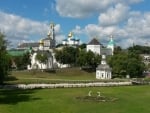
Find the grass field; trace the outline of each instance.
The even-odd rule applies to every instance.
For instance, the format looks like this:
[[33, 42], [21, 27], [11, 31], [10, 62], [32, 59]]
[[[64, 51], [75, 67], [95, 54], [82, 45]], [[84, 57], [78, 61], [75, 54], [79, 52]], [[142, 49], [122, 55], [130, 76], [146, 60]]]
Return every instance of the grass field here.
[[21, 71], [12, 71], [11, 74], [10, 74], [5, 82], [7, 85], [7, 83], [10, 84], [25, 84], [42, 83], [54, 83], [75, 82], [97, 81], [129, 81], [126, 79], [120, 79], [104, 80], [97, 80], [96, 77], [95, 72], [88, 72], [81, 70], [78, 68], [66, 68], [64, 69], [60, 69], [56, 70], [56, 72], [52, 73], [54, 72], [41, 72], [40, 70], [35, 72], [33, 71], [27, 71], [29, 70]]
[[[121, 87], [108, 87], [86, 88], [82, 88], [58, 89], [46, 89], [26, 90], [4, 90], [0, 89], [0, 113], [150, 113], [150, 89], [149, 91], [150, 86], [125, 86]], [[113, 102], [99, 102], [85, 101], [81, 101], [76, 99], [77, 96], [86, 96], [90, 90], [93, 92], [92, 95], [96, 94], [97, 91], [100, 91], [102, 96], [113, 97], [118, 98], [118, 100]]]
[[43, 83], [41, 82], [46, 83], [48, 83], [55, 80], [93, 80], [97, 79], [95, 77], [95, 72], [89, 72], [91, 73], [78, 69], [80, 68], [68, 68], [64, 69], [60, 69], [56, 70], [56, 72], [55, 73], [51, 72], [52, 73], [37, 71], [38, 72], [29, 71], [25, 70], [27, 71], [12, 71], [10, 76], [9, 74], [10, 79], [6, 82], [9, 83]]

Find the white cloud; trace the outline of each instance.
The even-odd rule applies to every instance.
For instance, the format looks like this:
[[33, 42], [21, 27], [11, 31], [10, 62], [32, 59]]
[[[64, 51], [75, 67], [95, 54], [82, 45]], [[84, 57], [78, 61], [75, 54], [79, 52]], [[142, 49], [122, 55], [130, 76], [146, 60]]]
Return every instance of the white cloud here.
[[106, 10], [111, 6], [119, 3], [128, 5], [138, 3], [142, 1], [143, 0], [56, 0], [56, 10], [59, 14], [60, 15], [64, 17], [79, 18], [84, 18], [92, 15], [98, 13], [102, 12]]
[[83, 31], [79, 25], [77, 25], [74, 27], [76, 28], [71, 31], [76, 35], [84, 34], [83, 33]]
[[119, 1], [122, 3], [131, 4], [135, 4], [143, 1], [145, 0], [116, 0]]
[[135, 12], [136, 11], [128, 13], [130, 14], [127, 20], [123, 26], [116, 25], [110, 26], [104, 26], [93, 24], [89, 24], [82, 29], [79, 27], [76, 27], [75, 30], [78, 28], [78, 32], [75, 33], [82, 33], [88, 36], [88, 40], [90, 40], [94, 37], [98, 37], [99, 40], [103, 42], [104, 41], [108, 41], [110, 35], [114, 35], [114, 39], [117, 45], [118, 45], [124, 48], [131, 46], [132, 46], [133, 43], [136, 44], [144, 45], [146, 42], [150, 45], [149, 41], [150, 35], [150, 12], [145, 13]]
[[[16, 15], [4, 13], [5, 12], [0, 12], [0, 30], [5, 33], [6, 36], [8, 40], [12, 42], [11, 46], [12, 45], [15, 45], [23, 40], [27, 41], [31, 41], [32, 40], [36, 41], [42, 38], [46, 37], [47, 33], [49, 29], [49, 25], [47, 23], [43, 22], [34, 21], [29, 19], [24, 18]], [[55, 40], [60, 40], [62, 36], [61, 32], [61, 28], [59, 24], [56, 24], [55, 28], [56, 34], [56, 38], [59, 38], [57, 39]]]
[[148, 40], [148, 37], [150, 37], [150, 14], [148, 13], [142, 14], [139, 12], [131, 11], [130, 7], [131, 7], [132, 4], [136, 4], [141, 2], [144, 0], [56, 0], [56, 10], [59, 14], [59, 15], [64, 17], [79, 18], [83, 18], [96, 14], [100, 14], [98, 18], [98, 21], [99, 25], [93, 24], [89, 24], [82, 28], [79, 25], [75, 26], [75, 27], [72, 31], [78, 35], [85, 35], [88, 37], [88, 41], [89, 40], [94, 37], [99, 37], [101, 41], [106, 40], [108, 40], [109, 35], [114, 35], [115, 40], [118, 45], [123, 47], [127, 47], [132, 45], [133, 43], [138, 44], [144, 44], [144, 42]]
[[56, 24], [55, 27], [56, 38], [56, 42], [59, 43], [61, 43], [62, 40], [65, 39], [65, 35], [62, 34], [64, 33], [62, 33], [60, 24]]
[[106, 9], [109, 5], [113, 3], [113, 0], [56, 0], [56, 9], [58, 13], [62, 16], [67, 17], [78, 18], [82, 18], [92, 15], [92, 14], [100, 11], [101, 10], [102, 10]]
[[112, 7], [107, 10], [107, 12], [101, 13], [99, 17], [99, 23], [104, 26], [106, 26], [115, 25], [120, 23], [125, 20], [128, 16], [129, 7], [119, 3], [119, 4], [116, 5], [115, 8]]
[[5, 32], [7, 36], [9, 39], [13, 38], [17, 38], [21, 40], [21, 39], [25, 39], [30, 38], [27, 36], [37, 34], [43, 35], [47, 32], [48, 28], [47, 24], [34, 21], [24, 18], [21, 17], [16, 15], [4, 13], [5, 12], [0, 12], [0, 29]]
[[131, 17], [128, 19], [127, 24], [124, 29], [128, 34], [130, 37], [134, 39], [135, 43], [139, 44], [143, 44], [147, 42], [150, 37], [150, 31], [149, 33], [150, 29], [150, 20], [149, 22], [150, 16], [150, 11], [149, 13], [145, 13], [143, 14], [139, 12], [131, 12], [130, 15], [131, 13]]

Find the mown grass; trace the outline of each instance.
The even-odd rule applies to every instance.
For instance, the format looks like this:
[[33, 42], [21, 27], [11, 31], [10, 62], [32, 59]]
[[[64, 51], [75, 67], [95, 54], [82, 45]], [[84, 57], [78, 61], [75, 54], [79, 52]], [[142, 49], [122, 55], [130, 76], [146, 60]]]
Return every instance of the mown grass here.
[[[149, 91], [150, 86], [124, 86], [120, 87], [103, 87], [91, 88], [93, 87], [87, 88], [74, 88], [62, 89], [64, 88], [56, 89], [46, 89], [26, 90], [7, 90], [1, 89], [0, 92], [0, 113], [149, 113], [150, 111], [150, 89]], [[118, 100], [113, 102], [99, 102], [85, 101], [81, 101], [76, 99], [77, 96], [86, 96], [90, 90], [92, 91], [92, 95], [96, 95], [96, 91], [100, 91], [102, 96], [113, 97], [118, 98]]]
[[95, 80], [95, 72], [89, 72], [91, 73], [78, 69], [80, 68], [68, 68], [64, 69], [57, 69], [56, 72], [41, 72], [40, 70], [38, 71], [27, 71], [29, 70], [21, 71], [12, 71], [10, 75], [9, 74], [7, 81], [6, 79], [5, 83], [51, 83], [53, 81], [70, 80]]
[[60, 83], [64, 82], [71, 83], [69, 82], [74, 83], [83, 82], [104, 81], [117, 81], [115, 82], [120, 81], [127, 81], [126, 79], [104, 80], [97, 80], [96, 77], [95, 72], [90, 72], [84, 71], [79, 68], [67, 68], [63, 69], [57, 69], [56, 72], [41, 72], [40, 70], [36, 71], [27, 71], [29, 70], [21, 71], [13, 71], [12, 70], [11, 75], [8, 76], [5, 82], [7, 84], [25, 84], [42, 83]]

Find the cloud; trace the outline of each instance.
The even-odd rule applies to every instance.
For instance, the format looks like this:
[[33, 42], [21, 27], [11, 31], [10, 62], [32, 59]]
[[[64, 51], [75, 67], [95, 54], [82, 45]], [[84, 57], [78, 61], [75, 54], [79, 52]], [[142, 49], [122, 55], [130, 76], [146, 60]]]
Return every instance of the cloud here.
[[124, 30], [128, 33], [128, 37], [132, 38], [134, 43], [137, 44], [146, 44], [144, 43], [149, 42], [150, 34], [150, 21], [149, 23], [150, 16], [150, 12], [145, 13], [135, 12], [130, 12], [131, 17], [128, 19], [127, 24], [124, 28]]
[[[0, 12], [0, 30], [5, 33], [6, 36], [8, 40], [12, 42], [12, 45], [15, 45], [23, 40], [25, 41], [29, 41], [33, 40], [36, 41], [41, 39], [42, 38], [46, 37], [47, 33], [49, 29], [49, 25], [47, 24], [48, 23], [35, 21], [25, 18], [15, 15], [2, 12]], [[56, 38], [62, 37], [61, 34], [62, 36], [61, 32], [61, 28], [59, 24], [56, 24], [55, 28], [56, 30]]]
[[95, 37], [96, 37], [101, 41], [99, 42], [104, 42], [108, 41], [110, 35], [113, 35], [114, 37], [114, 39], [117, 45], [122, 47], [125, 48], [133, 45], [134, 42], [134, 44], [145, 45], [146, 42], [148, 42], [150, 46], [149, 40], [150, 36], [150, 17], [150, 12], [143, 13], [136, 11], [132, 11], [128, 13], [130, 14], [129, 15], [127, 20], [126, 18], [125, 24], [122, 26], [118, 25], [118, 24], [109, 26], [105, 26], [93, 24], [90, 24], [86, 25], [82, 30], [80, 26], [77, 27], [73, 30], [77, 30], [79, 31], [75, 33], [77, 33], [86, 35], [88, 37], [88, 41]]
[[46, 31], [47, 33], [48, 28], [47, 24], [38, 22], [37, 21], [33, 21], [29, 19], [23, 18], [19, 16], [11, 14], [3, 13], [5, 12], [0, 12], [0, 29], [5, 32], [7, 36], [9, 39], [14, 38], [14, 39], [17, 38], [19, 39], [20, 37], [20, 41], [22, 39], [26, 39], [30, 38], [27, 36], [37, 34], [44, 35], [45, 33]]
[[95, 14], [102, 12], [106, 10], [110, 7], [116, 4], [120, 4], [119, 3], [128, 5], [138, 3], [142, 1], [143, 0], [56, 0], [56, 10], [60, 16], [66, 17], [77, 18], [83, 18], [88, 17]]
[[60, 24], [56, 24], [55, 27], [56, 40], [57, 43], [61, 43], [64, 38], [65, 40], [65, 36], [62, 32]]
[[56, 0], [56, 10], [59, 14], [60, 15], [65, 17], [78, 18], [82, 18], [90, 16], [95, 12], [95, 13], [108, 7], [113, 1], [114, 0], [100, 0], [102, 1], [96, 0]]
[[83, 31], [79, 25], [77, 25], [74, 27], [76, 28], [71, 31], [76, 35], [77, 34], [78, 35], [83, 34]]
[[120, 4], [116, 4], [115, 8], [112, 7], [107, 10], [107, 12], [103, 13], [100, 14], [99, 19], [99, 23], [103, 26], [107, 26], [114, 25], [118, 24], [122, 22], [129, 17], [128, 16], [129, 7], [119, 3]]

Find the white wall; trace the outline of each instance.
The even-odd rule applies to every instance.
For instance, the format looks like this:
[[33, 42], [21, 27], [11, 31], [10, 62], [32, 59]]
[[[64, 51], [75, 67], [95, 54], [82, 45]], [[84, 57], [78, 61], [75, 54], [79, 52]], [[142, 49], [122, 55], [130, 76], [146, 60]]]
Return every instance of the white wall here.
[[104, 71], [100, 70], [96, 70], [96, 79], [111, 79], [112, 77], [110, 76], [112, 76], [110, 71], [108, 71], [102, 70]]
[[99, 54], [100, 56], [101, 52], [101, 46], [99, 45], [87, 45], [87, 48], [86, 48], [88, 52], [89, 50], [92, 51], [94, 53]]
[[53, 67], [53, 58], [50, 57], [48, 58], [48, 62], [46, 64], [42, 63], [40, 63], [37, 59], [36, 61], [36, 57], [37, 53], [34, 53], [31, 57], [31, 66], [28, 65], [28, 69], [30, 70], [31, 69], [49, 69]]

